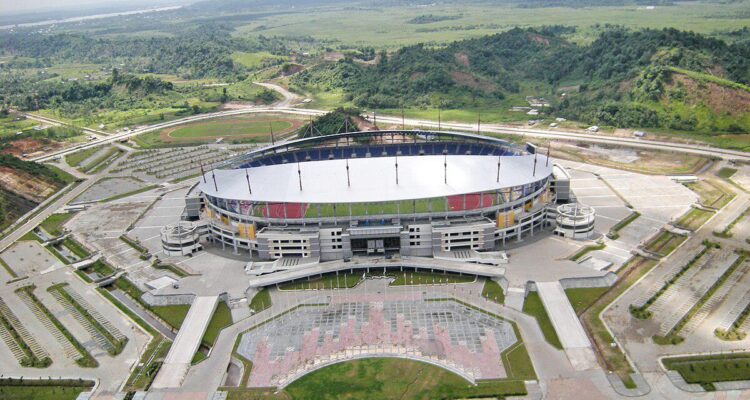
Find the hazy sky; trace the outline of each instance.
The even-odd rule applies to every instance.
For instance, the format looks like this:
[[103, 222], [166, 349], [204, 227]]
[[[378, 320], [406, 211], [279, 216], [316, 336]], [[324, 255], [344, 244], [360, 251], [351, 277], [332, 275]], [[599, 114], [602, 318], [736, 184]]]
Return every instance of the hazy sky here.
[[13, 14], [22, 12], [51, 11], [64, 9], [67, 10], [83, 9], [98, 7], [131, 5], [135, 8], [147, 8], [150, 6], [158, 6], [166, 4], [183, 4], [191, 2], [187, 0], [85, 0], [0, 0], [0, 14]]

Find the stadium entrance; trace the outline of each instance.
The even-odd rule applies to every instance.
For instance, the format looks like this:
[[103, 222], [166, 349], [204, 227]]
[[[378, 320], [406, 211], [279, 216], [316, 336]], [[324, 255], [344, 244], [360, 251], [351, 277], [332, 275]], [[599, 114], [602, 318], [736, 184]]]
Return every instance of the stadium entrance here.
[[384, 238], [375, 238], [369, 239], [365, 238], [361, 239], [351, 239], [351, 248], [353, 253], [358, 254], [364, 254], [371, 255], [375, 254], [398, 253], [400, 248], [400, 237], [386, 237]]

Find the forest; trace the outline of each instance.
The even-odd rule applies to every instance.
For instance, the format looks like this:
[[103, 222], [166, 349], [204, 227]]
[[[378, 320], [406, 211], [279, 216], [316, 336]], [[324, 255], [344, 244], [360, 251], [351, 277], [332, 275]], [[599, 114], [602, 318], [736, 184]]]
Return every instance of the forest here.
[[[741, 40], [730, 43], [700, 34], [672, 29], [647, 29], [635, 31], [611, 26], [589, 45], [574, 44], [563, 37], [573, 28], [558, 26], [539, 28], [515, 29], [495, 35], [455, 42], [444, 47], [408, 46], [380, 59], [376, 67], [366, 66], [350, 58], [317, 66], [294, 76], [292, 83], [301, 88], [339, 89], [344, 91], [345, 99], [360, 107], [380, 108], [417, 107], [468, 108], [483, 102], [492, 102], [520, 93], [523, 87], [544, 87], [551, 102], [551, 112], [569, 119], [620, 127], [659, 127], [689, 131], [747, 131], [750, 125], [745, 115], [734, 118], [719, 115], [712, 121], [699, 121], [686, 115], [685, 105], [711, 108], [711, 104], [703, 104], [681, 85], [691, 83], [671, 79], [676, 75], [684, 75], [681, 71], [695, 71], [692, 80], [703, 80], [695, 91], [716, 86], [735, 88], [740, 99], [747, 97], [747, 85], [750, 81], [750, 41]], [[712, 110], [718, 115], [723, 110]]]

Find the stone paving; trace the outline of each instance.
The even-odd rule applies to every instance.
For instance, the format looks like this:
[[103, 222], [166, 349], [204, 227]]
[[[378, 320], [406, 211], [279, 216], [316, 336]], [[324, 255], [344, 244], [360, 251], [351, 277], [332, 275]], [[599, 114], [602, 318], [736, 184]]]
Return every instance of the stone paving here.
[[305, 370], [322, 363], [366, 356], [389, 355], [431, 360], [440, 365], [446, 365], [475, 379], [495, 379], [507, 376], [499, 359], [501, 352], [517, 341], [511, 325], [503, 320], [486, 315], [452, 300], [424, 299], [419, 292], [387, 295], [363, 294], [333, 297], [328, 305], [311, 304], [302, 306], [276, 319], [258, 326], [243, 335], [238, 352], [254, 363], [249, 380], [250, 387], [282, 386]]

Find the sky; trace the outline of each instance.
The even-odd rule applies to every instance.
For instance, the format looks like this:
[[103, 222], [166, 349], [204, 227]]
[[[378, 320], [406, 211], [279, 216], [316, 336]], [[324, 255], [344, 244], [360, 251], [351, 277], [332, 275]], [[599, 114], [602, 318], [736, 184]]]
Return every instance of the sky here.
[[110, 6], [121, 7], [128, 4], [128, 9], [134, 9], [176, 4], [184, 4], [190, 2], [186, 0], [0, 0], [0, 14], [8, 15], [13, 14], [24, 13], [45, 12], [58, 10], [73, 11], [80, 11], [85, 12], [87, 9], [109, 7]]

